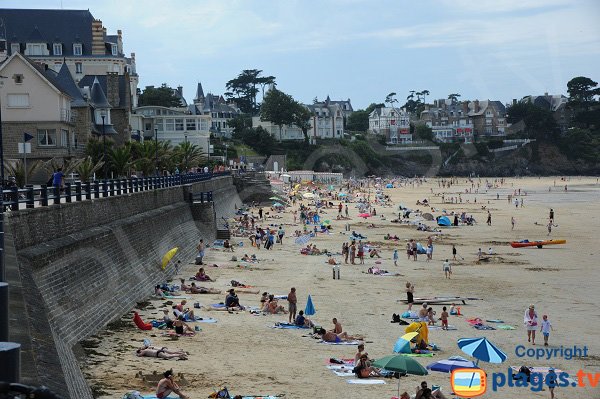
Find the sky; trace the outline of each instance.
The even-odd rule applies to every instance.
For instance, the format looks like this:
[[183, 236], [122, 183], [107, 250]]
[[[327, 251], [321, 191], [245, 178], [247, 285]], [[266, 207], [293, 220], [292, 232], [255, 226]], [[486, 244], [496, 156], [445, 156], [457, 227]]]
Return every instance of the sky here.
[[311, 103], [316, 96], [320, 101], [328, 95], [334, 100], [350, 99], [355, 110], [374, 102], [381, 103], [389, 93], [395, 92], [401, 105], [411, 90], [431, 92], [428, 101], [459, 92], [461, 99], [499, 100], [506, 103], [527, 95], [566, 94], [566, 84], [572, 77], [585, 76], [600, 81], [600, 0], [422, 0], [128, 0], [0, 0], [0, 8], [48, 8], [89, 9], [96, 19], [101, 19], [109, 34], [122, 30], [126, 55], [134, 51], [141, 87], [165, 83], [173, 87], [183, 86], [184, 96], [191, 103], [198, 82], [202, 83], [205, 93], [223, 94], [227, 80], [235, 78], [243, 69], [260, 69], [265, 76], [276, 76], [277, 88], [305, 103]]

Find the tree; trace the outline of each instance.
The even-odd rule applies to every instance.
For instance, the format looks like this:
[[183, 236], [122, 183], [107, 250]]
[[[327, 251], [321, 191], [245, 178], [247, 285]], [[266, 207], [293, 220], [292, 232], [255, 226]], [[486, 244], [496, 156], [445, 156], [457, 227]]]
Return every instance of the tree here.
[[462, 96], [461, 95], [457, 93], [453, 93], [448, 95], [448, 99], [454, 104], [454, 103], [458, 102], [458, 98]]
[[183, 105], [179, 97], [174, 94], [175, 90], [163, 83], [160, 87], [156, 88], [152, 86], [147, 86], [144, 90], [139, 97], [139, 106], [148, 106], [155, 105], [153, 106], [174, 107], [180, 107]]
[[346, 127], [348, 131], [366, 132], [369, 127], [369, 114], [371, 113], [364, 110], [358, 110], [350, 114], [347, 121]]
[[82, 160], [78, 164], [76, 171], [79, 175], [79, 179], [83, 182], [88, 182], [93, 175], [103, 167], [105, 161], [94, 162], [91, 156], [88, 156]]
[[532, 138], [541, 139], [555, 139], [557, 134], [557, 123], [553, 116], [552, 111], [539, 107], [528, 101], [515, 104], [508, 107], [507, 112], [508, 116], [506, 120], [510, 123], [516, 123], [522, 120], [524, 122], [526, 131]]
[[45, 161], [40, 165], [46, 172], [46, 176], [49, 178], [59, 168], [61, 168], [64, 175], [67, 176], [71, 175], [77, 169], [78, 163], [82, 161], [78, 159], [70, 159], [66, 158], [60, 161], [56, 158], [52, 158], [51, 160]]
[[267, 93], [261, 106], [260, 115], [260, 119], [263, 121], [269, 121], [278, 126], [279, 128], [279, 139], [281, 142], [282, 136], [282, 129], [284, 125], [291, 125], [294, 121], [295, 108], [296, 102], [291, 96], [276, 89], [272, 89]]
[[263, 85], [263, 103], [264, 101], [264, 85], [275, 83], [275, 77], [271, 76], [264, 77], [260, 77], [262, 70], [253, 69], [251, 70], [244, 70], [235, 78], [226, 82], [226, 89], [229, 90], [225, 93], [225, 97], [231, 100], [234, 100], [242, 112], [250, 115], [254, 115], [257, 113], [258, 109], [256, 101], [256, 96], [258, 92], [257, 85]]
[[[412, 89], [407, 97], [407, 101], [403, 107], [408, 113], [415, 114], [419, 114], [423, 107], [423, 102], [422, 104], [420, 97], [424, 94], [421, 92], [416, 92]], [[429, 94], [428, 90], [426, 94]], [[417, 96], [415, 101], [415, 95]]]
[[108, 155], [108, 160], [110, 168], [114, 172], [117, 177], [124, 177], [128, 176], [130, 168], [133, 164], [133, 160], [131, 148], [129, 145], [125, 145], [111, 150]]
[[4, 167], [8, 176], [14, 176], [17, 187], [22, 188], [24, 187], [26, 181], [30, 181], [32, 177], [35, 173], [43, 164], [39, 161], [31, 161], [27, 163], [27, 169], [25, 169], [24, 161], [21, 159], [11, 160], [6, 160], [4, 163]]
[[593, 97], [600, 95], [600, 89], [596, 88], [598, 83], [589, 78], [580, 76], [572, 79], [567, 83], [567, 90], [569, 94], [569, 103], [571, 107], [577, 110], [583, 110], [588, 111], [591, 105], [596, 102]]
[[384, 103], [380, 103], [376, 104], [377, 103], [371, 103], [365, 110], [369, 115], [374, 109], [379, 108], [384, 108], [385, 106], [385, 104]]
[[433, 141], [433, 133], [432, 129], [428, 126], [423, 124], [418, 124], [415, 129], [416, 135], [420, 138], [424, 140]]
[[233, 118], [227, 121], [227, 125], [233, 129], [233, 134], [240, 133], [247, 127], [251, 127], [252, 125], [252, 121], [251, 117], [241, 114], [243, 115], [237, 115]]
[[308, 132], [311, 126], [310, 121], [312, 114], [309, 109], [305, 106], [295, 101], [294, 100], [293, 109], [293, 123], [302, 130], [305, 140], [308, 144], [309, 141]]
[[421, 92], [417, 92], [416, 94], [418, 99], [421, 99], [421, 101], [424, 105], [426, 102], [426, 96], [430, 95], [430, 92], [427, 90], [422, 90]]
[[106, 154], [108, 154], [111, 150], [114, 145], [114, 141], [108, 137], [105, 141], [103, 139], [95, 138], [91, 138], [86, 145], [86, 149], [85, 151], [86, 155], [91, 156], [94, 164], [99, 162], [103, 157], [106, 149]]
[[206, 160], [202, 151], [197, 145], [190, 143], [192, 142], [185, 141], [176, 146], [173, 151], [174, 154], [177, 159], [178, 166], [180, 170], [184, 171], [188, 171], [191, 167], [195, 167], [199, 165]]

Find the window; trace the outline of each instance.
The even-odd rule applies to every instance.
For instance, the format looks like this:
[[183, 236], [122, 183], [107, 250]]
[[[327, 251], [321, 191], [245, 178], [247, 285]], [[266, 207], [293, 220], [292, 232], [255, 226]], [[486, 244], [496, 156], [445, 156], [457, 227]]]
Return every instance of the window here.
[[62, 55], [62, 44], [60, 43], [54, 43], [53, 46], [53, 55]]
[[116, 56], [117, 54], [118, 56], [118, 48], [117, 44], [112, 44], [111, 47], [111, 51], [112, 55]]
[[184, 120], [182, 119], [175, 119], [175, 130], [178, 131], [183, 131], [184, 129]]
[[112, 70], [112, 72], [116, 72], [119, 73], [120, 71], [120, 67], [118, 63], [113, 63]]
[[196, 123], [195, 119], [186, 119], [186, 130], [196, 130]]
[[73, 45], [73, 55], [80, 56], [82, 55], [82, 44], [80, 43], [76, 43], [74, 44]]
[[82, 63], [80, 62], [76, 62], [75, 64], [76, 74], [82, 74], [83, 72]]
[[12, 108], [27, 108], [30, 106], [29, 99], [29, 94], [8, 94], [7, 97], [7, 107]]
[[73, 148], [77, 148], [77, 137], [75, 132], [73, 131], [71, 134], [71, 147]]
[[162, 132], [163, 130], [163, 120], [162, 118], [159, 118], [155, 119], [155, 127], [158, 131]]
[[165, 119], [165, 130], [168, 131], [173, 131], [175, 130], [174, 126], [174, 119], [168, 118], [170, 119]]
[[23, 83], [24, 76], [21, 74], [14, 74], [13, 77], [15, 84], [17, 84], [19, 85]]
[[19, 53], [20, 51], [20, 44], [18, 43], [11, 43], [11, 54]]
[[207, 131], [209, 129], [208, 126], [208, 121], [205, 119], [201, 119], [200, 122], [200, 128], [199, 130], [203, 131]]
[[61, 129], [60, 145], [63, 147], [67, 147], [69, 146], [68, 135], [69, 131], [65, 129]]
[[41, 43], [27, 43], [26, 46], [25, 55], [46, 55], [47, 51], [47, 48], [45, 44]]
[[52, 129], [41, 129], [39, 130], [38, 131], [38, 145], [42, 147], [56, 146], [56, 130]]

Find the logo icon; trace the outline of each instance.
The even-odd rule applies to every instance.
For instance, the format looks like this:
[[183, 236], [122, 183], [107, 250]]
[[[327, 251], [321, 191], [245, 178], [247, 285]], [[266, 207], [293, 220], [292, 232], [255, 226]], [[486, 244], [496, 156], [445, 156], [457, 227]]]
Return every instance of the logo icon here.
[[485, 393], [487, 385], [486, 376], [485, 372], [483, 370], [475, 368], [460, 368], [452, 371], [451, 378], [451, 386], [455, 394], [460, 397], [469, 398], [479, 396]]

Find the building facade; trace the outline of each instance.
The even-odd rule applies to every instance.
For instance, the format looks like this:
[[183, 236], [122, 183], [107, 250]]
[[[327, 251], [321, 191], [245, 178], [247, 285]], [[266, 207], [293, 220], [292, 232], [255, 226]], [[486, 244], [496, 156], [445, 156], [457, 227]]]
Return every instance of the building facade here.
[[410, 132], [410, 117], [408, 113], [400, 109], [389, 107], [382, 107], [380, 108], [375, 108], [369, 115], [369, 133], [385, 137], [387, 143], [392, 144], [407, 144], [412, 142], [412, 135]]
[[570, 116], [567, 108], [568, 98], [563, 95], [549, 95], [548, 93], [544, 93], [544, 95], [532, 95], [526, 96], [520, 101], [529, 102], [539, 107], [552, 112], [554, 118], [562, 134], [566, 133], [569, 125]]
[[208, 93], [205, 96], [201, 83], [198, 83], [195, 97], [193, 100], [193, 104], [189, 106], [189, 110], [194, 114], [208, 116], [210, 117], [210, 132], [214, 135], [227, 138], [231, 138], [234, 129], [229, 126], [228, 122], [241, 114], [241, 112], [235, 104], [227, 102], [223, 97]]
[[420, 121], [423, 122], [432, 129], [434, 141], [445, 143], [456, 142], [462, 142], [466, 143], [473, 142], [474, 138], [474, 127], [469, 115], [469, 107], [468, 102], [460, 102], [447, 99], [434, 100], [433, 104], [427, 104], [420, 116]]
[[[97, 77], [111, 103], [122, 112], [123, 116], [114, 115], [116, 134], [115, 141], [124, 142], [130, 140], [131, 132], [129, 120], [131, 108], [137, 106], [137, 87], [138, 81], [134, 52], [127, 58], [124, 53], [122, 31], [118, 30], [116, 35], [109, 35], [101, 20], [95, 19], [88, 10], [16, 9], [0, 9], [0, 17], [4, 28], [0, 33], [0, 48], [5, 49], [0, 54], [0, 62], [15, 53], [19, 53], [38, 63], [46, 65], [50, 69], [59, 72], [65, 63], [75, 82], [82, 88], [89, 87]], [[118, 85], [116, 91], [120, 92], [120, 100], [111, 99], [111, 85]], [[104, 82], [105, 78], [108, 82], [108, 86]]]
[[136, 130], [140, 130], [145, 140], [153, 140], [156, 138], [160, 141], [168, 141], [175, 146], [183, 142], [189, 142], [199, 147], [204, 153], [208, 154], [209, 147], [211, 119], [210, 115], [198, 114], [194, 114], [190, 112], [189, 108], [182, 107], [178, 108], [170, 108], [158, 106], [145, 106], [134, 109], [132, 121]]

